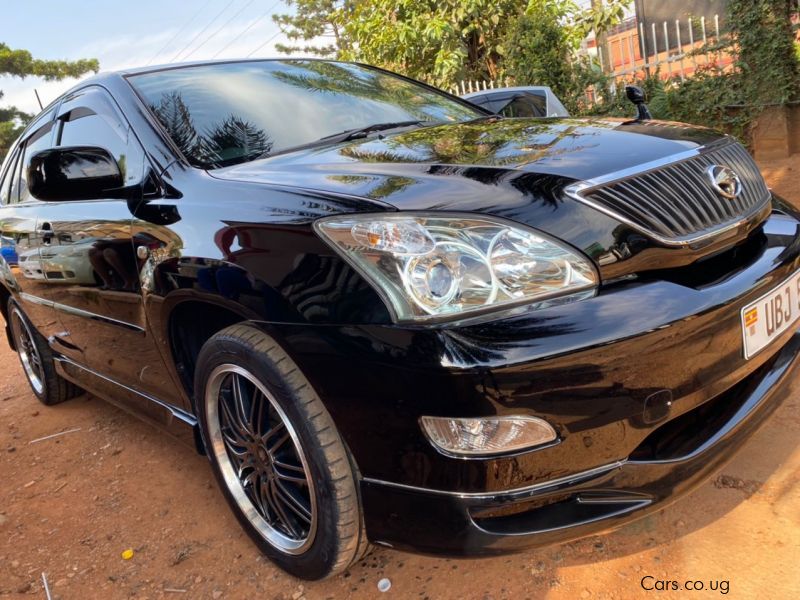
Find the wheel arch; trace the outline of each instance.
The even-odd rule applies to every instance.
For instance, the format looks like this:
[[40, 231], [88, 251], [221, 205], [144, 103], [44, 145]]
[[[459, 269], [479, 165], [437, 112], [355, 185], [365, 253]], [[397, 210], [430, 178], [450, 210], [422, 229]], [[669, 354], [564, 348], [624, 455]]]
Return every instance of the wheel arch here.
[[197, 358], [202, 347], [213, 335], [231, 325], [249, 321], [250, 317], [236, 307], [229, 306], [207, 299], [196, 297], [188, 297], [174, 304], [165, 318], [165, 333], [171, 359], [181, 385], [194, 409], [194, 376]]

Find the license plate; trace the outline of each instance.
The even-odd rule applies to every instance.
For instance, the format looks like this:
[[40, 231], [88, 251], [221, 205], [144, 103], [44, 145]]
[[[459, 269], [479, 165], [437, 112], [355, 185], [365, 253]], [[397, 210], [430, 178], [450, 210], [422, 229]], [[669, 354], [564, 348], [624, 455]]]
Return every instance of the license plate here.
[[742, 309], [741, 314], [745, 358], [750, 359], [767, 346], [795, 323], [800, 315], [800, 270], [788, 279], [768, 293]]

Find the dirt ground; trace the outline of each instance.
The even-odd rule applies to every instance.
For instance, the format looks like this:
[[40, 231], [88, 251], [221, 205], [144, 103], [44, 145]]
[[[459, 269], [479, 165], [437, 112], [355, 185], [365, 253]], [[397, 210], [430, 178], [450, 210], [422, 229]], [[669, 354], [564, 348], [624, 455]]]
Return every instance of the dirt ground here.
[[[162, 598], [277, 598], [408, 598], [551, 599], [622, 598], [800, 598], [800, 384], [771, 420], [716, 477], [662, 512], [605, 535], [506, 557], [480, 560], [435, 559], [379, 549], [344, 575], [321, 583], [302, 583], [284, 574], [264, 560], [241, 531], [216, 488], [206, 458], [103, 401], [85, 396], [50, 409], [38, 404], [24, 380], [17, 358], [2, 342], [0, 352], [0, 598], [45, 598], [41, 576], [45, 572], [53, 599]], [[772, 186], [783, 196], [800, 200], [800, 157], [762, 165]], [[657, 580], [697, 581], [704, 591], [658, 592]], [[388, 593], [377, 591], [380, 578], [392, 581]], [[58, 437], [33, 443], [37, 438], [71, 430]], [[135, 554], [125, 561], [120, 554], [130, 547]]]

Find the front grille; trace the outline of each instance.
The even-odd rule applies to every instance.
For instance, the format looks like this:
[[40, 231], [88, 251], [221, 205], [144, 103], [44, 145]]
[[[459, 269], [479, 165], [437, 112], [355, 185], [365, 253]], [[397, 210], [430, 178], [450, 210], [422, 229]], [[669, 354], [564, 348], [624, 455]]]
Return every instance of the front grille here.
[[[662, 241], [676, 243], [685, 243], [714, 234], [757, 213], [766, 206], [770, 198], [769, 190], [756, 164], [746, 149], [737, 143], [729, 143], [724, 146], [692, 153], [689, 157], [648, 169], [646, 164], [640, 172], [601, 182], [587, 182], [576, 187], [571, 191], [575, 197], [601, 209], [633, 227]], [[735, 199], [724, 198], [712, 186], [706, 170], [713, 165], [727, 166], [739, 175], [742, 186], [741, 194]]]

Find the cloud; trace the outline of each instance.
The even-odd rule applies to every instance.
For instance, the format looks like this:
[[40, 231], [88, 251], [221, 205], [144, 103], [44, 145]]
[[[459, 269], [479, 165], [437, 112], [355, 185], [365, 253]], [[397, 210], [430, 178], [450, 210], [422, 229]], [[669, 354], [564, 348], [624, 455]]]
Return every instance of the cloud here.
[[[219, 25], [210, 27], [203, 32], [203, 22], [183, 32], [177, 27], [144, 35], [126, 34], [103, 37], [63, 53], [71, 58], [96, 57], [100, 62], [102, 71], [112, 71], [154, 64], [167, 64], [175, 59], [179, 62], [213, 59], [243, 58], [271, 38], [273, 38], [252, 57], [279, 56], [274, 45], [286, 40], [282, 33], [277, 35], [278, 30], [269, 15], [239, 19], [219, 30]], [[45, 105], [76, 84], [79, 80], [72, 79], [59, 82], [46, 82], [40, 78], [30, 77], [24, 79], [0, 77], [0, 88], [3, 92], [2, 105], [13, 105], [27, 112], [38, 113], [39, 109], [34, 92], [36, 88]], [[179, 33], [178, 37], [166, 47], [163, 46]]]

